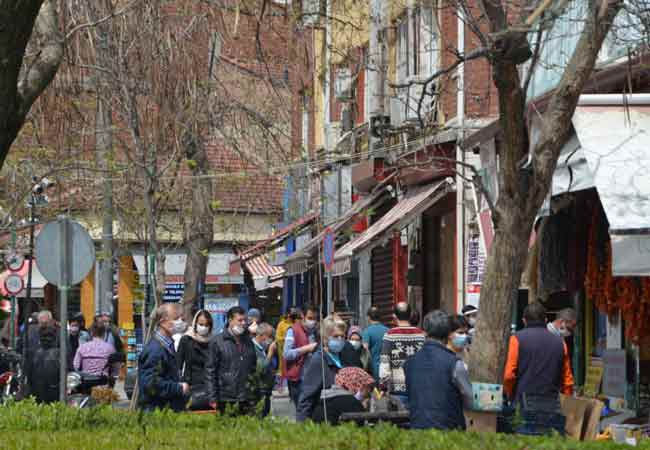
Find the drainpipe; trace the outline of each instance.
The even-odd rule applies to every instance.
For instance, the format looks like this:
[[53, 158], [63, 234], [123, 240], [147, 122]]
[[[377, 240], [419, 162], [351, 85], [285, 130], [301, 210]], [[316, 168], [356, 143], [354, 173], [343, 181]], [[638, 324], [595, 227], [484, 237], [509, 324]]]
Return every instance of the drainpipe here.
[[[465, 213], [464, 202], [465, 198], [464, 179], [465, 168], [458, 164], [456, 168], [457, 173], [456, 180], [456, 261], [457, 265], [456, 270], [456, 307], [459, 311], [465, 304]], [[456, 156], [457, 161], [461, 162], [465, 161], [464, 153], [459, 144], [464, 138], [465, 104], [464, 77], [464, 63], [458, 67], [457, 78], [458, 87], [457, 92], [457, 115], [459, 131], [457, 135]], [[458, 41], [457, 46], [459, 54], [465, 54], [465, 41], [464, 12], [459, 8], [458, 15]]]

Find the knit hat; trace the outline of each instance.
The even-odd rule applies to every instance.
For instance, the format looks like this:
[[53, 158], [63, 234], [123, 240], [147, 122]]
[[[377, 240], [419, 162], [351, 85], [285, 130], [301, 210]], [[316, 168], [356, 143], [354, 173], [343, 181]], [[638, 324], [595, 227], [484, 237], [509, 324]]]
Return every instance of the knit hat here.
[[351, 392], [359, 392], [363, 387], [368, 387], [374, 384], [374, 380], [367, 372], [360, 368], [356, 367], [347, 367], [339, 370], [335, 377], [335, 384]]

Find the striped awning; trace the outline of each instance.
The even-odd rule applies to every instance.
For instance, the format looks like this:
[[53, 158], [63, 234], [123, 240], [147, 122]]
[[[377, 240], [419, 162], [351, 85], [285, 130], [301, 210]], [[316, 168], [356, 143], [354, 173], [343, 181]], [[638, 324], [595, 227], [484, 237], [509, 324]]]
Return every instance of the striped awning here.
[[412, 189], [388, 212], [362, 233], [335, 252], [335, 265], [338, 269], [336, 275], [342, 275], [344, 270], [349, 271], [351, 266], [349, 262], [355, 253], [378, 241], [389, 232], [401, 230], [413, 221], [415, 217], [421, 214], [449, 193], [453, 187], [453, 180], [449, 178], [443, 181]]
[[276, 279], [280, 277], [284, 274], [284, 269], [281, 267], [270, 265], [265, 255], [259, 255], [261, 256], [254, 257], [244, 262], [245, 267], [250, 273], [253, 279], [256, 290], [262, 290], [272, 286], [269, 285], [269, 278]]

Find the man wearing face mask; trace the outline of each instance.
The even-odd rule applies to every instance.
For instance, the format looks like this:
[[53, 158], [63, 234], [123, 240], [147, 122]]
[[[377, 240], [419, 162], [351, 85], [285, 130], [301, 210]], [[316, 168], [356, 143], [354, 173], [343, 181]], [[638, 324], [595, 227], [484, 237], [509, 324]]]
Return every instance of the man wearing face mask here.
[[82, 313], [77, 313], [68, 322], [68, 369], [73, 370], [73, 359], [79, 347], [91, 340], [90, 334], [83, 327], [84, 320]]
[[291, 400], [296, 407], [298, 405], [303, 377], [303, 370], [307, 356], [314, 352], [318, 345], [315, 338], [316, 328], [317, 309], [308, 305], [304, 314], [297, 307], [290, 312], [290, 317], [293, 321], [293, 325], [287, 332], [284, 344], [283, 354], [285, 369], [285, 375], [288, 381], [289, 395]]
[[566, 338], [572, 335], [577, 325], [577, 315], [574, 309], [570, 308], [565, 308], [558, 312], [554, 321], [547, 324], [548, 330], [559, 337]]
[[468, 334], [470, 343], [474, 335], [476, 323], [478, 316], [479, 311], [478, 308], [472, 305], [465, 305], [462, 309], [461, 313], [465, 320], [466, 320], [469, 327], [468, 330]]
[[571, 370], [567, 346], [561, 337], [549, 331], [546, 322], [546, 310], [541, 303], [537, 302], [528, 305], [524, 311], [524, 322], [526, 327], [514, 335], [510, 339], [503, 383], [503, 390], [505, 395], [516, 403], [521, 404], [530, 396], [557, 399], [560, 392], [566, 395], [572, 395], [574, 382]]
[[257, 360], [255, 349], [251, 338], [246, 331], [246, 313], [241, 307], [236, 306], [229, 309], [227, 313], [228, 326], [210, 342], [206, 370], [206, 379], [211, 407], [222, 412], [229, 411], [239, 414], [251, 413], [257, 400], [255, 386], [250, 386], [250, 378], [256, 370]]
[[157, 325], [154, 334], [144, 348], [139, 358], [138, 369], [138, 383], [140, 391], [139, 399], [141, 408], [146, 411], [169, 408], [175, 411], [181, 411], [185, 408], [186, 400], [190, 393], [190, 387], [188, 383], [182, 382], [172, 338], [174, 334], [185, 332], [186, 325], [182, 318], [182, 310], [179, 304], [171, 303], [164, 303], [156, 309], [152, 319]]
[[105, 338], [104, 338], [106, 342], [112, 345], [117, 353], [123, 353], [123, 344], [120, 337], [118, 329], [112, 323], [112, 315], [107, 312], [100, 312], [94, 319], [101, 321], [106, 331]]
[[256, 376], [258, 384], [259, 397], [264, 399], [264, 407], [262, 413], [263, 417], [267, 416], [270, 410], [270, 401], [275, 379], [274, 375], [275, 371], [273, 361], [275, 350], [275, 345], [273, 341], [273, 328], [270, 324], [262, 322], [256, 328], [256, 335], [253, 341], [257, 357]]

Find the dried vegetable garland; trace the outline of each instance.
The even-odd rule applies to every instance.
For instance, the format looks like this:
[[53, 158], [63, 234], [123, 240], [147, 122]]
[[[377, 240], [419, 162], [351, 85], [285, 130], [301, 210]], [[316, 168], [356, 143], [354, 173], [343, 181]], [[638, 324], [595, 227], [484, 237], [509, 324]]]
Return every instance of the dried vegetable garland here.
[[625, 336], [636, 344], [642, 339], [650, 336], [650, 277], [612, 277], [612, 264], [611, 243], [608, 236], [603, 240], [603, 229], [607, 230], [601, 218], [602, 211], [597, 209], [594, 213], [589, 234], [587, 270], [585, 281], [585, 290], [587, 296], [601, 312], [611, 315], [620, 310], [625, 323]]

